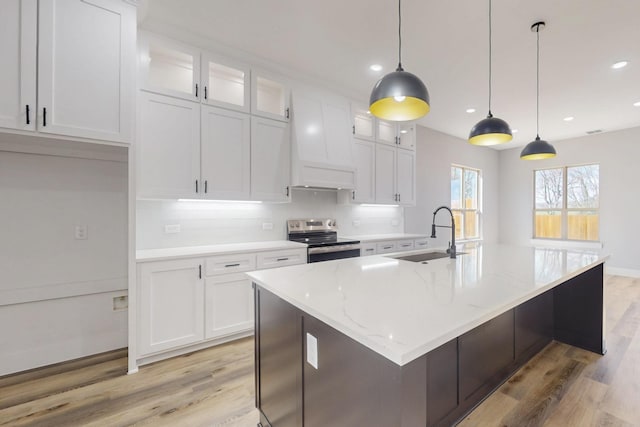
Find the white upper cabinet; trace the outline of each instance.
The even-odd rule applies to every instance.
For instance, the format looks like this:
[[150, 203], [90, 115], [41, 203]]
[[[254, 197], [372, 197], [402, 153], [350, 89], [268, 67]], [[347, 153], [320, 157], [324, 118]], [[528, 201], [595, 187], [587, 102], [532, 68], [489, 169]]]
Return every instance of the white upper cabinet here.
[[251, 114], [282, 121], [289, 121], [290, 115], [290, 87], [286, 84], [284, 79], [268, 72], [253, 68], [251, 74], [252, 78], [251, 83]]
[[138, 198], [198, 198], [203, 190], [200, 180], [200, 108], [199, 104], [181, 99], [140, 91], [138, 101], [139, 105], [136, 148]]
[[139, 85], [141, 89], [194, 101], [198, 101], [201, 94], [200, 77], [200, 51], [192, 47], [158, 37], [149, 33], [140, 32], [138, 43], [138, 67]]
[[201, 97], [202, 102], [208, 104], [250, 113], [250, 68], [248, 65], [224, 59], [208, 53], [203, 53], [202, 58], [202, 70], [201, 78], [203, 87]]
[[397, 148], [383, 144], [376, 144], [375, 161], [375, 199], [376, 203], [387, 204], [397, 204], [396, 178], [396, 154]]
[[258, 117], [251, 117], [251, 198], [255, 200], [274, 201], [289, 201], [290, 159], [290, 137], [288, 125], [284, 122]]
[[351, 193], [351, 201], [357, 203], [374, 203], [376, 195], [375, 192], [375, 162], [376, 144], [370, 141], [354, 139], [354, 155], [356, 167], [356, 184], [355, 188]]
[[400, 205], [411, 206], [416, 204], [416, 186], [415, 182], [416, 180], [415, 161], [416, 155], [414, 151], [402, 149], [397, 149], [396, 156], [396, 183], [397, 201]]
[[203, 197], [209, 199], [248, 200], [250, 196], [250, 136], [251, 124], [250, 115], [215, 107], [202, 106], [201, 127], [201, 172], [203, 184]]
[[0, 127], [25, 130], [36, 130], [36, 97], [37, 17], [37, 0], [3, 0], [0, 16], [0, 26], [2, 33], [0, 40], [0, 56], [4, 59], [0, 70]]
[[121, 143], [131, 142], [134, 116], [136, 13], [134, 7], [120, 0], [52, 0], [48, 1], [26, 0], [2, 0], [0, 54], [4, 59], [0, 74], [0, 128], [4, 128]]
[[327, 152], [327, 159], [330, 165], [338, 165], [348, 167], [354, 167], [353, 154], [350, 114], [349, 104], [344, 100], [329, 100], [323, 104], [323, 110], [325, 133]]
[[134, 8], [122, 1], [110, 0], [50, 0], [39, 2], [38, 87], [38, 128], [41, 132], [119, 142], [130, 142], [132, 128], [132, 97], [134, 93], [136, 20]]

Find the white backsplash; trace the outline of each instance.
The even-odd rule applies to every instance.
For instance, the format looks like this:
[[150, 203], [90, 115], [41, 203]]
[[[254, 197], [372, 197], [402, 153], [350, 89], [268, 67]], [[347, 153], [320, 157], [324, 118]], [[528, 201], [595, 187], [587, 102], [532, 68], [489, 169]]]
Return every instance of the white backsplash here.
[[[137, 249], [144, 249], [191, 246], [255, 241], [286, 240], [286, 220], [300, 218], [335, 218], [338, 222], [339, 236], [394, 233], [404, 232], [404, 216], [402, 207], [381, 206], [337, 205], [337, 191], [305, 190], [293, 189], [291, 203], [222, 203], [198, 201], [172, 201], [138, 200], [137, 205]], [[180, 233], [165, 233], [166, 225], [180, 225]], [[263, 224], [272, 224], [272, 229], [263, 230]]]

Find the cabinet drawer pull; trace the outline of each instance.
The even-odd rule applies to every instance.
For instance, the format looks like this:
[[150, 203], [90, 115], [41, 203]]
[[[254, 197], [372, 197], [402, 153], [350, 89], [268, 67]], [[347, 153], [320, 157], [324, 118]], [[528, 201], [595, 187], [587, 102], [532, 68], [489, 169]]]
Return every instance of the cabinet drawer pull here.
[[278, 262], [290, 260], [289, 259], [288, 257], [285, 258], [277, 258], [276, 262], [277, 261]]
[[364, 250], [367, 252], [373, 252], [374, 249], [372, 248], [368, 248]]
[[44, 128], [47, 124], [46, 123], [46, 113], [47, 115], [46, 107], [43, 107], [43, 126]]
[[390, 249], [394, 246], [383, 246], [383, 249]]
[[29, 125], [30, 123], [30, 108], [28, 104], [26, 106], [26, 125]]
[[234, 267], [239, 267], [240, 265], [240, 263], [236, 263], [232, 264], [227, 264], [226, 263], [225, 268]]
[[195, 180], [195, 192], [198, 193], [198, 180]]

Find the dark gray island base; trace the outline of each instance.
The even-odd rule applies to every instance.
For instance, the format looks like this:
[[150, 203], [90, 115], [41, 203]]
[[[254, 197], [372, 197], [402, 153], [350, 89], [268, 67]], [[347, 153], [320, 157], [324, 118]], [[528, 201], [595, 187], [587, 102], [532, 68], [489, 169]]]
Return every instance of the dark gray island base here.
[[[599, 264], [585, 272], [513, 308], [414, 360], [402, 366], [395, 363], [281, 299], [255, 284], [255, 331], [256, 405], [260, 411], [260, 422], [263, 427], [358, 427], [363, 426], [374, 427], [453, 426], [553, 339], [601, 354], [605, 352], [603, 329], [603, 264]], [[307, 362], [306, 333], [318, 338], [318, 370]]]

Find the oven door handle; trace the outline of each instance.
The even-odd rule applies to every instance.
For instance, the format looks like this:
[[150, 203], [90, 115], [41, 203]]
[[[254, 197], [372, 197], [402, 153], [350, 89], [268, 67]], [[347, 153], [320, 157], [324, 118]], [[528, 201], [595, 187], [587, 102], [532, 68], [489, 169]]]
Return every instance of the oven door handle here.
[[360, 249], [360, 244], [349, 244], [347, 245], [341, 245], [331, 246], [319, 247], [309, 248], [308, 251], [309, 255], [313, 254], [330, 253], [347, 251], [352, 250]]

